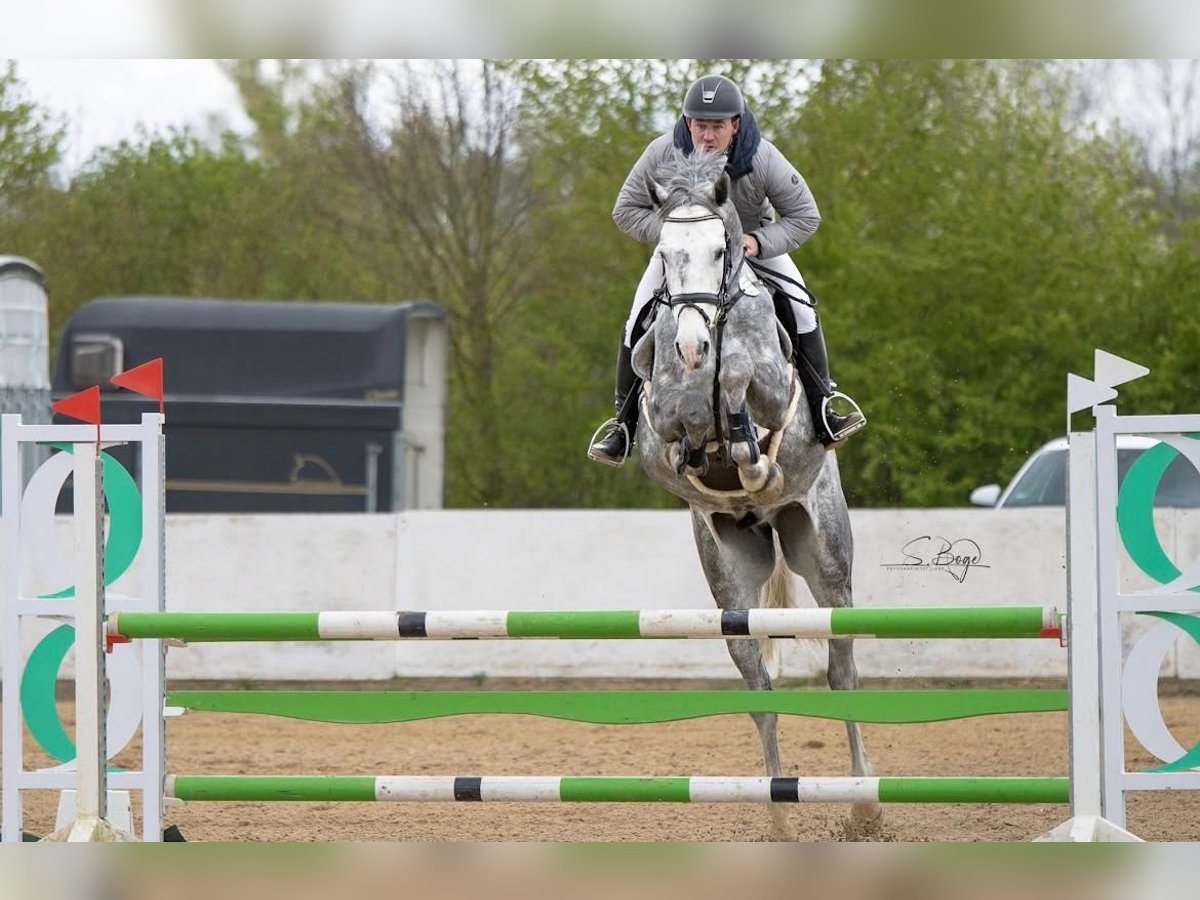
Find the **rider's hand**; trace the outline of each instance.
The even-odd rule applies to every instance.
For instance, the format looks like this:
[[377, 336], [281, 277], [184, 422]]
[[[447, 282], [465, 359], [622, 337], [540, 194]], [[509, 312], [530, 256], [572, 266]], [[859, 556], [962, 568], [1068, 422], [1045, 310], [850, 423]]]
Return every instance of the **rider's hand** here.
[[743, 234], [742, 239], [743, 243], [744, 253], [747, 257], [757, 257], [760, 249], [758, 241], [753, 235]]

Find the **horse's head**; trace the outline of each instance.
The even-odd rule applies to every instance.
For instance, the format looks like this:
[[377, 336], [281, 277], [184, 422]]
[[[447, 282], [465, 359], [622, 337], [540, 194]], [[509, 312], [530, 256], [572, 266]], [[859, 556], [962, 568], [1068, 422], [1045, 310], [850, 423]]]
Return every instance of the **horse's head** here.
[[711, 328], [736, 281], [743, 254], [741, 223], [729, 200], [730, 180], [724, 169], [724, 155], [697, 152], [687, 156], [675, 154], [656, 178], [647, 178], [646, 186], [662, 227], [656, 252], [663, 262], [665, 274], [665, 299], [675, 320], [675, 351], [687, 370], [694, 371], [702, 367], [712, 349]]

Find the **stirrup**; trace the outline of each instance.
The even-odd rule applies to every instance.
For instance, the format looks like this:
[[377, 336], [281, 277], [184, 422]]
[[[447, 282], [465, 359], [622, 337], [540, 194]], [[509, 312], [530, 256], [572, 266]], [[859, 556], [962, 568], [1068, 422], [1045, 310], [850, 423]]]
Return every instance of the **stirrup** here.
[[[602, 423], [594, 433], [590, 442], [587, 454], [588, 458], [611, 467], [618, 468], [623, 466], [632, 449], [632, 441], [630, 437], [628, 426], [615, 418], [611, 418]], [[619, 460], [615, 460], [597, 451], [596, 447], [600, 440], [601, 433], [605, 432], [605, 438], [612, 430], [618, 430], [623, 434], [625, 450], [624, 454]]]
[[[841, 444], [848, 438], [864, 428], [867, 423], [866, 418], [856, 401], [844, 393], [835, 390], [828, 396], [822, 399], [820, 410], [822, 422], [830, 439], [828, 447], [833, 448]], [[857, 418], [842, 427], [840, 431], [836, 433], [830, 428], [828, 415], [830, 402], [835, 399], [840, 399], [852, 407], [851, 411], [845, 415], [837, 413], [844, 418], [853, 418], [857, 413]]]

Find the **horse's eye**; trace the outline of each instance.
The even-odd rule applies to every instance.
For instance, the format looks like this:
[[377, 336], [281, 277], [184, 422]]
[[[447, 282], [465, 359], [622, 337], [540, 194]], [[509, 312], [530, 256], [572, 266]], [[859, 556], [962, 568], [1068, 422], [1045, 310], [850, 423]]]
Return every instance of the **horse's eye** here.
[[725, 252], [724, 249], [717, 249], [714, 254], [714, 259], [719, 261], [723, 257]]

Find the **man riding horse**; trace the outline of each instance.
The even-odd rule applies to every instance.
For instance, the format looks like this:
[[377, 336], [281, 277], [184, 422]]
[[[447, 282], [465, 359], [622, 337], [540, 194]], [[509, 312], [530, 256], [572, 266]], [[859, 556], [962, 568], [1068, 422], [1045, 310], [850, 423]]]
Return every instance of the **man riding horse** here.
[[[855, 401], [837, 391], [830, 377], [825, 344], [813, 298], [789, 254], [817, 230], [821, 217], [805, 180], [774, 145], [760, 136], [757, 124], [737, 85], [725, 76], [709, 75], [696, 80], [685, 93], [682, 114], [672, 130], [652, 140], [624, 181], [612, 214], [620, 230], [645, 243], [657, 245], [661, 226], [645, 183], [675, 148], [689, 155], [697, 148], [727, 155], [725, 170], [732, 181], [731, 198], [742, 224], [745, 256], [758, 278], [774, 290], [776, 313], [793, 338], [795, 367], [804, 387], [819, 441], [831, 450], [867, 424]], [[619, 346], [615, 395], [616, 417], [600, 427], [608, 432], [590, 446], [588, 457], [611, 466], [622, 466], [632, 447], [637, 426], [639, 381], [631, 365], [632, 348], [646, 327], [656, 293], [665, 282], [662, 260], [653, 256], [638, 286]], [[844, 413], [834, 409], [830, 403], [833, 398], [844, 404]]]

